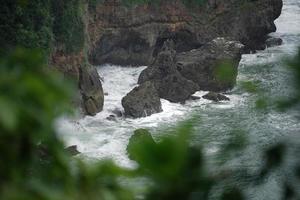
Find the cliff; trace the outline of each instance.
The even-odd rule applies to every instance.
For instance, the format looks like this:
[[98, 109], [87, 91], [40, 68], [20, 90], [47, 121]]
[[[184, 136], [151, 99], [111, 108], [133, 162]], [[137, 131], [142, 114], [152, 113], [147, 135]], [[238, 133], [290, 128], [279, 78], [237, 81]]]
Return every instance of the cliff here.
[[89, 59], [90, 63], [97, 65], [105, 63], [110, 63], [122, 65], [149, 65], [157, 54], [165, 41], [171, 38], [175, 43], [177, 52], [182, 52], [197, 48], [217, 37], [229, 37], [233, 40], [239, 41], [252, 50], [264, 48], [264, 43], [267, 38], [267, 34], [276, 30], [274, 20], [280, 15], [282, 6], [282, 0], [263, 0], [257, 1], [243, 0], [209, 0], [202, 5], [194, 5], [189, 7], [180, 0], [164, 0], [157, 4], [152, 3], [138, 5], [129, 7], [116, 0], [106, 0], [103, 4], [99, 4], [90, 14], [88, 30], [91, 40], [91, 45], [89, 49]]
[[[202, 70], [201, 63], [211, 63], [204, 60], [198, 61], [195, 52], [189, 52], [194, 49], [200, 49], [196, 52], [205, 52], [209, 58], [211, 53], [205, 51], [205, 45], [214, 39], [220, 37], [228, 38], [232, 41], [238, 41], [245, 45], [248, 50], [262, 49], [268, 33], [275, 31], [274, 20], [281, 14], [282, 0], [209, 0], [203, 1], [181, 0], [169, 0], [143, 1], [144, 3], [136, 4], [134, 0], [55, 0], [45, 0], [19, 1], [4, 0], [0, 9], [0, 23], [1, 27], [0, 32], [1, 36], [0, 41], [3, 49], [19, 46], [30, 48], [38, 48], [44, 51], [48, 58], [48, 63], [75, 81], [78, 87], [78, 98], [74, 101], [77, 105], [81, 105], [84, 114], [94, 115], [102, 110], [104, 98], [102, 87], [99, 76], [94, 66], [109, 63], [123, 65], [150, 65], [159, 53], [165, 41], [171, 40], [174, 44], [174, 49], [177, 54], [178, 62], [183, 70], [182, 75], [190, 79], [185, 69], [189, 69], [191, 58], [198, 68]], [[200, 88], [213, 88], [199, 82]], [[231, 88], [232, 84], [227, 87], [221, 86], [215, 89]], [[186, 59], [183, 55], [189, 55], [190, 59]], [[203, 73], [198, 75], [203, 78]], [[132, 2], [130, 5], [125, 3]]]

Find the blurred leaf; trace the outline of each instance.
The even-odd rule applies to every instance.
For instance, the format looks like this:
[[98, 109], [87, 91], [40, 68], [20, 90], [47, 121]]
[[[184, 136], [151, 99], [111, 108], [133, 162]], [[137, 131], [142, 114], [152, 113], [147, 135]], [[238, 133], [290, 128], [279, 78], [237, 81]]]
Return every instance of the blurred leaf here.
[[236, 77], [237, 71], [234, 67], [234, 65], [232, 61], [228, 60], [224, 60], [221, 64], [219, 64], [215, 71], [215, 75], [217, 79], [218, 80], [222, 82], [232, 82]]
[[259, 98], [261, 99], [256, 100], [255, 105], [256, 109], [263, 110], [268, 108], [268, 103], [267, 99], [263, 98]]
[[222, 195], [221, 200], [244, 200], [245, 198], [243, 194], [240, 190], [241, 189], [235, 188], [231, 188], [233, 189], [226, 190]]
[[0, 97], [0, 126], [4, 126], [2, 127], [11, 131], [17, 126], [17, 110], [15, 109], [15, 105], [13, 105], [13, 103], [9, 101], [4, 98]]
[[257, 93], [259, 90], [258, 85], [250, 81], [245, 81], [241, 82], [241, 84], [242, 90], [243, 88], [246, 92], [251, 93]]

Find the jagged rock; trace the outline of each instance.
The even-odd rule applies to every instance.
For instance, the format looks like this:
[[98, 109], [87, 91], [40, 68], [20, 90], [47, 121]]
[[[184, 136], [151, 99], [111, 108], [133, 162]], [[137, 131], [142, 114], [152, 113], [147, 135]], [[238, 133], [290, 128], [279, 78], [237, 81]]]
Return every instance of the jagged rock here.
[[154, 147], [155, 147], [156, 144], [152, 137], [150, 132], [148, 130], [144, 129], [137, 129], [139, 130], [135, 130], [133, 135], [130, 137], [129, 142], [126, 149], [128, 156], [131, 160], [135, 160], [138, 161], [140, 153], [140, 147], [144, 148], [143, 147], [143, 145], [147, 145], [149, 148]]
[[[39, 144], [37, 147], [37, 153], [39, 158], [44, 161], [50, 161], [51, 159], [51, 155], [47, 146], [43, 144]], [[77, 145], [73, 145], [68, 147], [67, 147], [64, 149], [67, 154], [71, 156], [75, 156], [79, 154], [80, 154], [80, 153], [77, 148]]]
[[107, 120], [112, 121], [116, 121], [116, 116], [114, 115], [108, 115], [110, 116], [106, 117]]
[[226, 96], [218, 93], [212, 92], [210, 92], [203, 96], [204, 100], [205, 99], [211, 100], [216, 102], [223, 101], [230, 101], [230, 99]]
[[191, 81], [185, 78], [177, 71], [175, 63], [175, 52], [173, 48], [173, 43], [170, 41], [166, 41], [161, 51], [158, 55], [154, 63], [143, 71], [140, 75], [138, 82], [140, 84], [146, 81], [152, 81], [155, 85], [160, 97], [168, 100], [172, 102], [184, 102], [193, 94], [199, 89], [198, 85]]
[[72, 156], [76, 156], [76, 155], [80, 154], [80, 153], [77, 148], [77, 145], [73, 145], [71, 146], [70, 146], [66, 148], [65, 149], [65, 150], [68, 154]]
[[188, 99], [190, 98], [192, 94], [193, 94], [200, 89], [199, 88], [194, 82], [187, 79], [183, 77], [180, 73], [177, 72], [175, 73], [167, 76], [160, 81], [158, 88], [160, 96], [160, 97], [170, 101], [171, 102], [179, 103], [183, 103]]
[[146, 82], [141, 84], [141, 85], [136, 87], [130, 92], [122, 99], [122, 105], [124, 108], [126, 117], [127, 116], [129, 116], [134, 118], [145, 117], [152, 115], [152, 114], [161, 112], [162, 110], [160, 99], [158, 95], [157, 91], [153, 83], [151, 82]]
[[190, 100], [194, 100], [192, 101], [197, 100], [201, 99], [201, 97], [196, 96], [192, 95], [189, 99]]
[[122, 111], [117, 108], [113, 110], [112, 113], [116, 115], [118, 117], [122, 117], [123, 115]]
[[270, 38], [266, 40], [266, 46], [269, 47], [277, 46], [282, 45], [283, 42], [281, 38]]
[[230, 89], [232, 89], [236, 82], [237, 75], [239, 62], [241, 58], [241, 55], [244, 50], [244, 45], [237, 41], [231, 41], [225, 38], [217, 38], [199, 48], [190, 51], [177, 54], [176, 59], [177, 64], [177, 69], [183, 77], [197, 83], [201, 90], [218, 91], [224, 91]]
[[82, 95], [82, 102], [84, 110], [87, 115], [95, 115], [103, 109], [104, 97], [102, 86], [98, 73], [95, 67], [93, 66], [86, 66], [80, 68], [80, 78], [79, 82], [80, 86], [80, 90]]

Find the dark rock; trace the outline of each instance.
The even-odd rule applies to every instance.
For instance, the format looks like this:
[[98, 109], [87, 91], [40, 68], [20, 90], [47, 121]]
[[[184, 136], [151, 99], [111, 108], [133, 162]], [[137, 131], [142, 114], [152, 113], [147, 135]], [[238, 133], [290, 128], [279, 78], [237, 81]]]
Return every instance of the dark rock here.
[[[51, 161], [52, 157], [47, 146], [43, 144], [39, 144], [37, 147], [37, 150], [38, 156], [41, 160], [49, 162]], [[67, 147], [64, 149], [67, 154], [71, 156], [75, 156], [79, 154], [80, 154], [80, 153], [77, 148], [77, 145], [73, 145], [68, 147]]]
[[241, 58], [241, 55], [244, 49], [244, 45], [237, 41], [231, 41], [225, 38], [217, 38], [206, 44], [200, 48], [192, 50], [191, 51], [177, 54], [176, 59], [177, 64], [177, 69], [183, 77], [197, 83], [201, 90], [218, 91], [224, 91], [230, 89], [232, 89], [235, 84], [237, 75], [239, 62]]
[[133, 135], [130, 137], [129, 142], [126, 149], [128, 154], [128, 157], [132, 160], [138, 161], [140, 157], [139, 158], [140, 149], [144, 147], [146, 144], [148, 148], [153, 148], [157, 145], [156, 144], [152, 137], [150, 132], [148, 130], [144, 129], [137, 129], [139, 130], [135, 130]]
[[269, 47], [277, 46], [282, 45], [283, 42], [281, 38], [270, 38], [266, 40], [266, 46]]
[[197, 96], [192, 95], [192, 97], [191, 95], [189, 99], [195, 101], [193, 100], [198, 100], [202, 98]]
[[98, 73], [95, 67], [93, 66], [88, 66], [80, 68], [80, 82], [79, 80], [81, 95], [82, 93], [82, 102], [84, 110], [87, 115], [95, 115], [103, 109], [104, 97], [102, 86]]
[[111, 112], [116, 115], [118, 117], [122, 117], [123, 115], [122, 111], [116, 108], [117, 109], [115, 109]]
[[170, 101], [171, 102], [179, 103], [183, 103], [188, 99], [189, 99], [192, 94], [199, 90], [199, 86], [192, 81], [191, 81], [183, 77], [180, 73], [177, 72], [175, 73], [167, 76], [160, 81], [158, 88], [159, 93], [160, 97]]
[[109, 95], [106, 91], [104, 94], [104, 96], [108, 96]]
[[112, 33], [105, 33], [97, 43], [95, 48], [90, 55], [90, 60], [93, 64], [97, 64], [110, 63], [120, 65], [136, 65], [134, 66], [142, 65], [151, 61], [152, 57], [148, 56], [153, 52], [147, 40], [145, 35], [138, 31], [128, 30], [123, 30]]
[[108, 115], [110, 116], [106, 117], [107, 120], [112, 121], [116, 121], [116, 116], [114, 115]]
[[80, 154], [80, 153], [77, 148], [77, 145], [73, 145], [71, 146], [70, 146], [66, 148], [65, 149], [65, 150], [68, 154], [72, 156], [76, 156], [76, 155]]
[[149, 116], [155, 113], [158, 113], [162, 111], [160, 99], [158, 95], [157, 91], [153, 83], [151, 82], [146, 82], [136, 87], [130, 92], [122, 99], [122, 105], [124, 108], [126, 117], [127, 116], [129, 116], [134, 118], [145, 117]]
[[204, 100], [205, 99], [211, 100], [216, 102], [223, 101], [230, 101], [230, 99], [226, 96], [218, 93], [212, 92], [210, 92], [203, 96]]
[[186, 100], [199, 89], [198, 85], [182, 76], [176, 68], [175, 61], [175, 52], [173, 49], [173, 43], [170, 41], [166, 41], [161, 51], [158, 55], [155, 61], [152, 65], [147, 68], [141, 73], [138, 81], [140, 84], [146, 81], [152, 81], [155, 85], [160, 97], [168, 100], [172, 102], [183, 102]]

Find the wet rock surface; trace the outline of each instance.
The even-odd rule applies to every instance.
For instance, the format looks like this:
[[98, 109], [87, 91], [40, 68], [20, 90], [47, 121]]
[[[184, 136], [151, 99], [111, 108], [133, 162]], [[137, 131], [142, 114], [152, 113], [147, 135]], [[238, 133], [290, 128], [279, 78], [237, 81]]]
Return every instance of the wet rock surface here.
[[230, 101], [230, 99], [226, 96], [219, 93], [211, 92], [208, 93], [202, 97], [202, 98], [214, 101], [214, 102], [225, 101]]
[[190, 51], [177, 54], [176, 59], [176, 63], [177, 69], [183, 77], [197, 83], [201, 90], [218, 91], [223, 91], [227, 90], [232, 89], [235, 84], [237, 75], [239, 62], [241, 58], [242, 53], [244, 50], [244, 45], [237, 41], [232, 41], [227, 38], [217, 38], [197, 49], [194, 49]]
[[136, 87], [125, 96], [122, 100], [122, 105], [125, 111], [125, 116], [135, 118], [146, 117], [152, 115], [152, 114], [162, 112], [161, 102], [156, 89], [153, 83], [151, 82], [146, 82]]
[[198, 85], [192, 81], [187, 79], [180, 74], [176, 68], [175, 57], [176, 53], [174, 49], [174, 43], [171, 41], [166, 41], [161, 51], [158, 55], [154, 63], [142, 72], [139, 78], [139, 82], [140, 84], [146, 81], [150, 81], [153, 82], [158, 92], [160, 98], [166, 99], [172, 102], [184, 102], [193, 94], [199, 89]]
[[102, 111], [104, 102], [104, 95], [100, 78], [96, 69], [94, 66], [85, 66], [87, 67], [80, 68], [80, 73], [79, 86], [82, 97], [82, 103], [84, 110], [84, 112], [88, 115], [95, 115], [99, 112]]
[[271, 37], [273, 38], [268, 38], [266, 41], [266, 46], [269, 47], [279, 46], [282, 45], [283, 41], [281, 38], [275, 38]]

